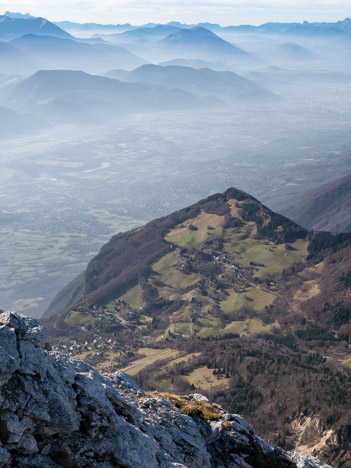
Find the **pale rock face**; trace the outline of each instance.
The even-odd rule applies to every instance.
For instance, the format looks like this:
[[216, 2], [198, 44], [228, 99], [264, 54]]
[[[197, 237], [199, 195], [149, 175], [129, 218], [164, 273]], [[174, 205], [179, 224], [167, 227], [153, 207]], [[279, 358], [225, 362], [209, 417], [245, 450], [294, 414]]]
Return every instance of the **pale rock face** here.
[[[62, 354], [50, 352], [46, 342], [46, 330], [34, 319], [22, 318], [15, 314], [3, 313], [0, 317], [0, 466], [7, 468], [14, 466], [25, 468], [82, 468], [90, 467], [113, 468], [277, 468], [327, 468], [327, 465], [314, 458], [295, 453], [288, 454], [279, 449], [274, 449], [264, 441], [255, 435], [252, 427], [238, 415], [232, 415], [221, 409], [221, 418], [216, 421], [206, 421], [200, 417], [191, 417], [183, 414], [168, 401], [144, 393], [131, 378], [120, 372], [103, 377], [82, 361], [72, 361]], [[198, 401], [208, 401], [203, 395], [196, 394], [185, 398]]]
[[296, 464], [297, 468], [324, 468], [329, 465], [327, 465], [316, 458], [312, 456], [307, 457], [304, 455], [296, 451], [291, 451], [290, 454], [291, 458], [293, 459]]

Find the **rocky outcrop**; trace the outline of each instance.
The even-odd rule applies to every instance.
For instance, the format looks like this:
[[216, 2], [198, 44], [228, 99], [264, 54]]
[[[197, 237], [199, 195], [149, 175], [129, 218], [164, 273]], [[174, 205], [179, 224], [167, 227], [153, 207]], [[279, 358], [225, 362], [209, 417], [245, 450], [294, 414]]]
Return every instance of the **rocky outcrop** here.
[[252, 427], [238, 415], [232, 415], [215, 405], [210, 404], [204, 396], [196, 395], [181, 398], [169, 395], [166, 399], [144, 393], [136, 383], [123, 373], [112, 374], [105, 378], [81, 361], [71, 361], [64, 355], [50, 351], [46, 341], [46, 330], [34, 319], [22, 318], [15, 314], [3, 313], [0, 317], [0, 466], [28, 468], [84, 467], [123, 468], [176, 468], [187, 467], [196, 468], [227, 467], [256, 468], [328, 467], [314, 458], [295, 453], [289, 454], [273, 448], [254, 434]]

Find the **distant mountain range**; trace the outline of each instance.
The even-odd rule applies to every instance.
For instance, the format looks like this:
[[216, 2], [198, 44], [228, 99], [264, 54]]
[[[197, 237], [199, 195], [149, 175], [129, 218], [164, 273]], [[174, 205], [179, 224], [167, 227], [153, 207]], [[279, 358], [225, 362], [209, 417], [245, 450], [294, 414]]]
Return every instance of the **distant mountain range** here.
[[108, 34], [121, 33], [130, 30], [138, 28], [138, 26], [133, 26], [129, 24], [123, 24], [109, 25], [94, 23], [79, 23], [67, 21], [62, 21], [60, 22], [55, 22], [55, 24], [64, 30], [72, 34], [77, 36], [82, 35], [84, 36], [94, 34]]
[[[40, 69], [80, 69], [88, 72], [98, 73], [113, 66], [128, 69], [132, 69], [146, 62], [124, 48], [105, 43], [102, 39], [77, 39], [56, 25], [43, 18], [36, 18], [29, 15], [13, 14], [8, 12], [0, 18], [0, 41], [7, 41], [5, 45], [0, 42], [0, 68], [3, 72], [12, 73], [30, 74]], [[10, 46], [16, 47], [10, 55], [8, 51]]]
[[268, 52], [268, 57], [273, 58], [277, 58], [286, 63], [297, 62], [309, 62], [318, 58], [317, 54], [300, 45], [293, 42], [287, 42], [275, 47]]
[[127, 41], [130, 40], [134, 41], [139, 39], [146, 40], [157, 40], [162, 39], [171, 34], [179, 30], [179, 28], [171, 25], [158, 25], [154, 27], [145, 27], [137, 28], [125, 32], [120, 35], [121, 40]]
[[[217, 70], [236, 70], [266, 61], [281, 64], [296, 64], [307, 63], [318, 58], [317, 54], [293, 40], [265, 48], [258, 53], [252, 54], [235, 44], [235, 34], [245, 32], [258, 34], [263, 33], [290, 35], [294, 38], [311, 34], [317, 37], [321, 34], [334, 35], [336, 30], [340, 37], [350, 34], [350, 19], [335, 23], [268, 23], [258, 27], [244, 26], [222, 28], [218, 25], [206, 24], [195, 26], [173, 22], [165, 25], [149, 24], [142, 27], [136, 27], [129, 25], [99, 25], [95, 24], [79, 25], [75, 23], [60, 23], [62, 27], [78, 27], [77, 34], [80, 30], [84, 37], [76, 38], [57, 25], [45, 19], [8, 12], [0, 18], [0, 39], [17, 48], [10, 60], [4, 46], [0, 50], [1, 68], [3, 72], [29, 74], [41, 69], [79, 69], [89, 73], [97, 74], [112, 68], [130, 70], [148, 62], [169, 62], [175, 60], [186, 61], [174, 64], [200, 67], [200, 61]], [[100, 28], [98, 33], [95, 28]]]
[[43, 68], [48, 68], [79, 69], [91, 72], [97, 72], [105, 69], [113, 64], [119, 67], [131, 70], [145, 61], [138, 57], [124, 48], [110, 44], [88, 43], [83, 43], [70, 39], [64, 39], [59, 37], [28, 34], [8, 42], [12, 45], [32, 56], [41, 63]]
[[16, 18], [29, 19], [34, 18], [33, 16], [28, 13], [24, 14], [19, 13], [15, 12], [6, 11], [3, 15], [12, 18]]
[[12, 74], [21, 73], [19, 74], [33, 73], [36, 69], [40, 68], [41, 64], [38, 60], [29, 53], [16, 47], [8, 42], [0, 42], [0, 69], [1, 73]]
[[158, 61], [169, 59], [181, 58], [211, 61], [225, 60], [229, 61], [238, 60], [242, 62], [250, 61], [250, 57], [245, 51], [231, 43], [223, 39], [213, 32], [207, 29], [200, 27], [179, 28], [173, 25], [156, 25], [158, 26], [137, 28], [125, 32], [121, 34], [106, 34], [99, 36], [105, 40], [127, 47], [134, 51], [138, 50], [143, 56], [152, 57], [152, 61], [157, 61], [157, 58], [164, 57]]
[[32, 34], [48, 36], [48, 35], [61, 38], [67, 38], [71, 37], [71, 35], [46, 19], [42, 18], [37, 18], [30, 16], [13, 16], [4, 15], [0, 17], [0, 40], [8, 40], [16, 38], [26, 34]]
[[207, 60], [240, 60], [241, 62], [249, 60], [249, 56], [245, 51], [234, 45], [224, 40], [211, 31], [201, 27], [196, 27], [187, 29], [179, 29], [159, 41], [160, 47], [167, 49], [167, 53], [174, 57], [180, 57]]
[[[16, 36], [26, 34], [36, 34], [51, 35], [61, 37], [67, 37], [67, 33], [76, 35], [101, 34], [110, 34], [123, 33], [127, 31], [135, 31], [135, 35], [140, 35], [151, 38], [160, 38], [166, 32], [173, 33], [177, 30], [185, 30], [197, 28], [205, 29], [216, 33], [239, 33], [244, 32], [270, 34], [281, 34], [289, 36], [302, 35], [306, 35], [339, 36], [343, 34], [350, 34], [351, 30], [351, 18], [346, 18], [341, 21], [328, 23], [324, 22], [285, 23], [273, 22], [265, 23], [259, 26], [244, 25], [223, 27], [215, 23], [184, 24], [177, 22], [170, 22], [164, 25], [153, 23], [137, 26], [129, 24], [110, 24], [86, 23], [79, 23], [67, 21], [55, 22], [51, 22], [42, 18], [36, 18], [28, 13], [24, 14], [11, 12], [7, 11], [3, 16], [0, 16], [1, 21], [0, 32], [0, 38], [5, 34], [15, 35]], [[129, 37], [133, 38], [133, 34]]]
[[181, 66], [195, 68], [195, 69], [202, 68], [208, 68], [217, 71], [228, 71], [228, 66], [223, 63], [219, 61], [211, 62], [198, 59], [190, 59], [179, 58], [175, 59], [169, 60], [159, 63], [158, 65], [163, 66]]
[[136, 83], [125, 83], [113, 79], [92, 75], [79, 71], [56, 71], [41, 71], [14, 86], [9, 94], [8, 105], [18, 111], [36, 113], [51, 122], [63, 122], [72, 121], [85, 122], [97, 120], [106, 120], [132, 112], [151, 112], [224, 106], [223, 102], [213, 97], [200, 97], [179, 89], [172, 89]]
[[147, 28], [151, 30], [160, 26], [172, 27], [180, 29], [187, 29], [196, 27], [200, 27], [218, 33], [233, 33], [248, 32], [270, 34], [297, 35], [309, 35], [338, 36], [341, 34], [350, 34], [351, 28], [351, 18], [345, 18], [344, 20], [336, 22], [316, 22], [290, 23], [268, 22], [259, 26], [245, 25], [224, 27], [213, 23], [200, 23], [196, 25], [182, 24], [178, 22], [171, 22], [165, 25], [161, 25], [154, 23], [141, 26], [134, 26], [130, 24], [120, 25], [104, 25], [91, 23], [85, 24], [62, 22], [54, 23], [69, 31], [102, 32], [120, 32]]
[[193, 47], [201, 44], [210, 48], [210, 50], [214, 48], [230, 53], [238, 53], [237, 48], [220, 38], [214, 33], [207, 29], [200, 27], [195, 27], [181, 28], [168, 24], [166, 25], [158, 25], [150, 27], [146, 26], [135, 28], [119, 34], [102, 35], [102, 37], [108, 40], [115, 41], [122, 43], [134, 43], [151, 42], [155, 44], [160, 40], [162, 45], [166, 45], [182, 47], [185, 45]]
[[151, 65], [147, 64], [129, 72], [125, 72], [120, 70], [112, 70], [106, 73], [107, 76], [129, 82], [133, 82], [146, 83], [150, 85], [163, 86], [171, 88], [180, 88], [198, 94], [210, 94], [230, 103], [245, 102], [251, 101], [256, 103], [273, 101], [278, 97], [264, 90], [253, 81], [244, 78], [233, 72], [219, 72], [206, 68], [200, 69], [196, 69], [189, 67], [172, 65], [164, 66]]
[[351, 18], [345, 18], [345, 20], [331, 23], [323, 22], [315, 22], [311, 23], [307, 21], [300, 23], [287, 23], [271, 22], [265, 23], [259, 26], [246, 25], [222, 27], [218, 24], [206, 23], [201, 23], [198, 25], [204, 27], [207, 29], [215, 31], [230, 32], [249, 32], [269, 34], [276, 34], [291, 35], [293, 36], [297, 34], [302, 35], [307, 35], [338, 36], [344, 33], [349, 34], [351, 29]]

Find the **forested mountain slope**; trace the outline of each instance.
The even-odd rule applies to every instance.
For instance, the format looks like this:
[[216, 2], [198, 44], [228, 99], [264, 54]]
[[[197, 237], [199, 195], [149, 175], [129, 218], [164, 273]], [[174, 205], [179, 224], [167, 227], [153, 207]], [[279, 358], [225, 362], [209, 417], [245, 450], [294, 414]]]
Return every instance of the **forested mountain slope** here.
[[280, 211], [284, 214], [288, 214], [293, 219], [304, 226], [314, 229], [339, 232], [351, 230], [351, 175], [348, 175], [331, 183], [325, 184], [315, 190], [309, 192], [299, 199], [293, 204]]

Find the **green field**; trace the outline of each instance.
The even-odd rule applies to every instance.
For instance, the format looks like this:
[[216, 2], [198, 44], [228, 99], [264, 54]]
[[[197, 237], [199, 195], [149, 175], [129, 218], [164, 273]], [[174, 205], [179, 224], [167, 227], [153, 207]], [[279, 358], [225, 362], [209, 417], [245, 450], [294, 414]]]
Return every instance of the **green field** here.
[[[223, 323], [220, 319], [215, 317], [209, 316], [207, 316], [207, 317], [199, 319], [196, 324], [195, 326], [196, 334], [201, 337], [205, 337], [211, 335], [216, 336], [220, 335], [225, 325]], [[210, 333], [206, 333], [210, 331], [212, 332]]]
[[264, 307], [271, 305], [275, 298], [275, 295], [262, 290], [257, 287], [248, 287], [245, 292], [239, 293], [231, 292], [228, 298], [224, 302], [223, 300], [221, 308], [225, 313], [229, 313], [240, 309], [243, 307], [250, 307], [257, 311], [264, 309]]
[[66, 323], [71, 326], [83, 326], [91, 323], [92, 321], [92, 317], [84, 312], [72, 311], [66, 319]]
[[143, 302], [141, 296], [142, 292], [140, 287], [141, 286], [137, 285], [132, 288], [128, 290], [125, 294], [119, 297], [119, 299], [129, 304], [132, 308], [137, 309], [141, 309], [143, 304]]
[[163, 274], [161, 276], [160, 280], [172, 288], [177, 289], [182, 289], [195, 284], [200, 279], [199, 275], [194, 273], [190, 274], [186, 274], [176, 269], [169, 269]]
[[[175, 268], [181, 264], [180, 257], [178, 259], [179, 251], [177, 250], [164, 256], [158, 261], [152, 265], [153, 270], [160, 274], [159, 280], [169, 287], [175, 289], [179, 289], [186, 288], [196, 283], [200, 278], [197, 274], [186, 274]], [[166, 297], [170, 291], [167, 289], [163, 294], [161, 287], [160, 296], [162, 297]]]
[[260, 240], [252, 237], [255, 230], [251, 227], [248, 230], [246, 226], [235, 232], [231, 232], [229, 236], [226, 234], [225, 250], [246, 267], [250, 266], [250, 262], [261, 264], [265, 266], [256, 266], [255, 276], [259, 278], [270, 277], [292, 266], [294, 263], [303, 261], [307, 254], [308, 241], [302, 240], [298, 240], [294, 243], [290, 244], [292, 250], [287, 250], [284, 243], [276, 245], [269, 241], [265, 240]]
[[[104, 359], [108, 361], [112, 361], [117, 358], [120, 357], [121, 353], [119, 352], [120, 351], [116, 352], [109, 351], [104, 353]], [[88, 355], [92, 353], [92, 351], [86, 351], [84, 352], [79, 354], [75, 354], [74, 356], [74, 360], [84, 360], [86, 359]], [[98, 364], [97, 367], [98, 367], [102, 364]]]
[[350, 357], [342, 361], [342, 364], [350, 369], [351, 369], [351, 355]]
[[[167, 234], [166, 239], [168, 241], [189, 249], [194, 248], [199, 248], [202, 243], [206, 240], [217, 236], [221, 236], [223, 231], [222, 226], [224, 222], [224, 216], [220, 216], [202, 211], [200, 215], [195, 218], [187, 220], [181, 225], [172, 230]], [[189, 227], [191, 224], [198, 230], [190, 230]]]
[[255, 273], [256, 276], [261, 278], [279, 273], [284, 269], [291, 267], [295, 263], [303, 261], [307, 254], [308, 241], [302, 240], [298, 240], [294, 243], [290, 244], [293, 250], [287, 250], [284, 244], [275, 245], [271, 244], [269, 245], [255, 241], [256, 245], [252, 245], [248, 247], [243, 256], [243, 264], [247, 266], [249, 265], [250, 261], [264, 264], [266, 267], [258, 267], [258, 272]]
[[266, 333], [270, 332], [274, 328], [278, 326], [278, 323], [270, 324], [264, 324], [261, 320], [256, 318], [249, 319], [240, 321], [234, 321], [224, 326], [220, 327], [203, 327], [198, 331], [197, 336], [204, 338], [211, 336], [222, 336], [229, 333], [235, 333], [241, 335], [249, 335], [253, 334]]
[[241, 321], [235, 321], [225, 327], [223, 331], [225, 333], [237, 333], [241, 335], [256, 334], [263, 333], [267, 333], [271, 332], [275, 328], [280, 326], [277, 322], [270, 324], [264, 324], [261, 320], [256, 318], [251, 318], [253, 319], [249, 319]]
[[190, 336], [190, 323], [188, 322], [178, 322], [174, 324], [174, 332], [178, 334], [180, 334], [184, 336]]
[[178, 249], [176, 250], [171, 252], [163, 256], [159, 261], [155, 262], [152, 266], [153, 270], [161, 274], [165, 273], [169, 268], [175, 267], [181, 264], [181, 260], [176, 256], [180, 254]]
[[184, 356], [170, 360], [168, 363], [161, 367], [165, 368], [184, 362], [186, 362], [192, 359], [201, 355], [202, 354], [198, 352], [196, 353], [188, 354]]
[[209, 369], [205, 366], [197, 368], [193, 371], [187, 376], [185, 376], [186, 380], [192, 385], [196, 388], [201, 388], [205, 390], [209, 390], [211, 388], [215, 386], [222, 385], [228, 385], [230, 380], [223, 377], [221, 378], [213, 374], [213, 369]]
[[158, 385], [162, 391], [171, 391], [172, 389], [172, 378], [170, 377], [168, 378], [164, 378], [157, 381]]
[[178, 351], [167, 348], [165, 349], [141, 348], [137, 351], [146, 356], [135, 361], [131, 364], [125, 368], [121, 370], [131, 376], [134, 376], [143, 369], [150, 365], [159, 360], [170, 359], [176, 358], [178, 354]]

